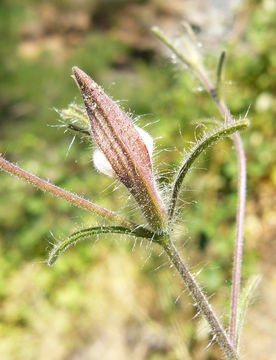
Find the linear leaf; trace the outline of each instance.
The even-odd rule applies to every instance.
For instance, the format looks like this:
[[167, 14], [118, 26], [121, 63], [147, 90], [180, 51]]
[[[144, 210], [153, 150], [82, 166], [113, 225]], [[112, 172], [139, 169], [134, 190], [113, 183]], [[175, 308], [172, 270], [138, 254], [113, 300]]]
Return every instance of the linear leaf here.
[[217, 67], [216, 80], [216, 88], [218, 97], [220, 98], [221, 92], [221, 87], [223, 80], [223, 72], [225, 64], [226, 58], [226, 52], [227, 51], [223, 50], [220, 55]]
[[225, 137], [229, 136], [239, 130], [246, 128], [249, 124], [248, 120], [243, 120], [245, 121], [238, 122], [216, 130], [210, 134], [205, 135], [201, 140], [197, 142], [188, 155], [185, 159], [178, 172], [177, 173], [174, 183], [170, 202], [169, 203], [169, 208], [168, 212], [170, 221], [174, 217], [175, 209], [178, 198], [180, 191], [181, 186], [186, 175], [191, 166], [201, 153], [209, 147]]
[[51, 266], [57, 261], [59, 257], [66, 249], [72, 245], [75, 245], [78, 241], [83, 240], [93, 235], [106, 234], [122, 234], [153, 239], [155, 236], [155, 234], [148, 230], [144, 228], [139, 228], [135, 230], [120, 226], [99, 226], [97, 227], [93, 227], [81, 230], [74, 233], [65, 240], [56, 245], [51, 252], [48, 259], [48, 265]]
[[253, 275], [248, 279], [247, 283], [242, 292], [239, 301], [237, 312], [236, 334], [236, 339], [237, 349], [239, 349], [239, 347], [241, 336], [242, 329], [247, 311], [254, 294], [256, 289], [258, 286], [261, 280], [262, 276], [260, 275]]

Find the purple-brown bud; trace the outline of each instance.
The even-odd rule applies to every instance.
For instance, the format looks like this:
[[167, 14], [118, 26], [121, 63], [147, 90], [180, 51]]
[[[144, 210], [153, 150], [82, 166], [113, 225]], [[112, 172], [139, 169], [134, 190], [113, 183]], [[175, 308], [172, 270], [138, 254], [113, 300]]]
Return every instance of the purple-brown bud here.
[[102, 89], [85, 73], [75, 66], [73, 70], [76, 80], [81, 92], [91, 124], [94, 140], [110, 164], [118, 180], [126, 186], [137, 202], [149, 224], [155, 231], [160, 232], [166, 227], [166, 211], [163, 203], [156, 189], [149, 152], [141, 136], [132, 121], [124, 111], [106, 95]]

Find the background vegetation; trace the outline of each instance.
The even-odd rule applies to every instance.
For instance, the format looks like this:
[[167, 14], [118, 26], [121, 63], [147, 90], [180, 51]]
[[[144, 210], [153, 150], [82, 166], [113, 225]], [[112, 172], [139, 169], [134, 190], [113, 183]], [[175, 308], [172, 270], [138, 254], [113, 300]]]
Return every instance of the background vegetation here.
[[[0, 7], [0, 54], [1, 68], [0, 109], [0, 152], [24, 168], [62, 187], [87, 197], [100, 204], [134, 218], [138, 216], [133, 203], [125, 200], [125, 192], [122, 188], [115, 190], [112, 181], [94, 170], [91, 161], [91, 148], [84, 142], [76, 140], [68, 152], [73, 135], [58, 127], [59, 117], [54, 108], [61, 109], [73, 100], [80, 102], [78, 89], [70, 77], [72, 65], [77, 65], [91, 75], [115, 99], [127, 99], [121, 105], [135, 116], [143, 115], [136, 121], [156, 138], [158, 157], [156, 164], [162, 175], [159, 180], [165, 185], [171, 178], [166, 169], [172, 169], [181, 159], [181, 152], [201, 129], [193, 122], [219, 116], [207, 95], [200, 88], [196, 80], [164, 52], [164, 48], [150, 33], [150, 26], [157, 23], [171, 34], [181, 33], [180, 20], [184, 18], [192, 23], [202, 42], [207, 66], [214, 68], [220, 51], [224, 46], [229, 50], [224, 89], [232, 113], [237, 117], [244, 116], [249, 108], [250, 128], [243, 135], [248, 161], [248, 194], [243, 275], [245, 280], [251, 273], [263, 273], [263, 280], [255, 302], [249, 312], [243, 338], [243, 352], [248, 359], [273, 359], [276, 351], [273, 335], [276, 331], [275, 295], [276, 173], [276, 80], [276, 6], [273, 0], [246, 1], [239, 8], [219, 19], [225, 31], [214, 34], [208, 30], [208, 12], [203, 20], [199, 1], [197, 11], [189, 1], [183, 9], [176, 0], [165, 4], [160, 1], [36, 1], [2, 0]], [[220, 359], [220, 353], [215, 346], [205, 349], [210, 341], [207, 326], [200, 317], [192, 321], [196, 311], [180, 280], [171, 271], [158, 249], [133, 244], [133, 240], [112, 236], [85, 242], [70, 250], [50, 269], [45, 263], [51, 243], [70, 234], [77, 229], [95, 224], [101, 220], [42, 193], [1, 172], [0, 184], [0, 357], [7, 360], [26, 359], [129, 359]], [[229, 140], [224, 140], [203, 156], [187, 182], [183, 197], [183, 222], [176, 234], [176, 240], [195, 272], [201, 270], [199, 278], [219, 314], [228, 320], [233, 245], [235, 234], [236, 187], [237, 177], [236, 155]]]

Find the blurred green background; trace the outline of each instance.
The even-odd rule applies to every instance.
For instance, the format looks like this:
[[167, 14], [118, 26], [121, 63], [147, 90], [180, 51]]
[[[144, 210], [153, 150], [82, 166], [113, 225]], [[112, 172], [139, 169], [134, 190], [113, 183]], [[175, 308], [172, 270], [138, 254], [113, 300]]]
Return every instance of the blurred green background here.
[[[243, 271], [244, 281], [252, 274], [263, 274], [263, 280], [249, 311], [242, 341], [242, 352], [246, 359], [275, 359], [276, 348], [273, 336], [276, 332], [275, 292], [276, 278], [275, 262], [276, 210], [276, 115], [276, 3], [272, 0], [244, 1], [234, 8], [218, 7], [215, 1], [121, 1], [102, 0], [60, 1], [2, 0], [0, 6], [0, 78], [0, 150], [7, 158], [39, 176], [108, 208], [119, 211], [133, 220], [140, 216], [122, 188], [115, 190], [113, 181], [92, 169], [90, 144], [76, 140], [68, 152], [73, 135], [58, 127], [59, 117], [55, 109], [62, 109], [72, 101], [81, 102], [78, 89], [70, 77], [72, 65], [76, 65], [87, 72], [134, 117], [142, 115], [137, 121], [155, 137], [157, 148], [156, 163], [163, 187], [173, 178], [171, 172], [180, 161], [182, 152], [202, 129], [194, 121], [220, 117], [214, 105], [191, 74], [178, 64], [150, 32], [150, 26], [157, 24], [173, 35], [181, 33], [180, 21], [185, 20], [191, 22], [199, 37], [200, 45], [212, 78], [220, 51], [225, 47], [228, 52], [224, 89], [227, 102], [235, 118], [244, 117], [249, 107], [250, 129], [242, 133], [248, 161], [248, 182]], [[205, 321], [199, 317], [193, 320], [196, 310], [181, 281], [172, 271], [160, 250], [117, 236], [108, 236], [83, 242], [68, 250], [51, 269], [45, 263], [52, 243], [67, 236], [78, 229], [100, 223], [100, 219], [41, 192], [4, 173], [0, 173], [0, 358], [7, 360], [49, 359], [53, 360], [120, 359], [174, 360], [181, 359], [221, 359], [221, 353], [214, 344], [207, 350], [210, 339]], [[221, 318], [228, 321], [237, 192], [237, 172], [236, 155], [230, 140], [224, 140], [201, 157], [186, 182], [183, 194], [183, 220], [177, 228], [175, 240], [194, 272], [201, 270], [198, 278]]]

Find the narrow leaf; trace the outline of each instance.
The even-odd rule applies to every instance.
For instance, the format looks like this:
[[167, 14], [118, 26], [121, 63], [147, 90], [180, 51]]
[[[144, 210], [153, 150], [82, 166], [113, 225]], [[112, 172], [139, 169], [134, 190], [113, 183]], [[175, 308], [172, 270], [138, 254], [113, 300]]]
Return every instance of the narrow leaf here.
[[72, 124], [68, 124], [68, 129], [72, 130], [72, 131], [81, 133], [82, 134], [87, 136], [91, 136], [91, 133], [88, 131], [76, 125]]
[[246, 314], [251, 301], [255, 292], [257, 288], [260, 283], [262, 276], [260, 275], [253, 275], [248, 279], [247, 283], [242, 292], [240, 298], [237, 311], [236, 335], [236, 339], [237, 349], [239, 349], [241, 334]]
[[227, 51], [223, 50], [220, 55], [220, 56], [217, 67], [216, 82], [217, 97], [218, 96], [220, 99], [221, 90], [221, 86], [223, 79], [223, 72], [226, 59], [226, 52]]
[[91, 129], [89, 120], [87, 116], [85, 108], [81, 106], [74, 103], [72, 103], [65, 109], [63, 109], [59, 111], [58, 112], [63, 120], [66, 122], [74, 123], [78, 123], [79, 126], [90, 132]]
[[147, 238], [154, 239], [155, 235], [147, 229], [143, 228], [138, 228], [134, 230], [120, 226], [98, 226], [100, 227], [95, 227], [84, 229], [74, 233], [65, 240], [56, 245], [51, 252], [48, 259], [48, 265], [51, 266], [57, 261], [59, 257], [66, 249], [72, 245], [75, 245], [78, 241], [83, 240], [93, 235], [108, 234], [118, 234], [131, 235], [131, 236]]
[[188, 171], [194, 162], [203, 151], [223, 138], [232, 134], [247, 127], [250, 123], [246, 120], [218, 129], [210, 134], [208, 134], [202, 138], [199, 142], [197, 142], [188, 155], [177, 173], [175, 181], [174, 181], [171, 199], [169, 203], [169, 208], [168, 212], [170, 221], [172, 220], [175, 212], [175, 208], [183, 181]]

